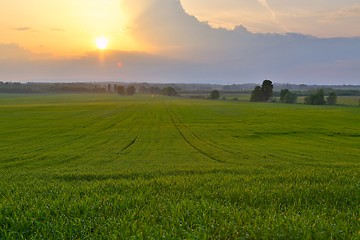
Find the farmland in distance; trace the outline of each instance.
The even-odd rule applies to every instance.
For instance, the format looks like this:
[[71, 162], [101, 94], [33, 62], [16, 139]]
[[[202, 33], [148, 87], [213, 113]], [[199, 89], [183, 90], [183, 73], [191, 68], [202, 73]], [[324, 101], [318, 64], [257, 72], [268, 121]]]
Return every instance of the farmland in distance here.
[[0, 95], [0, 239], [80, 239], [95, 238], [118, 239], [185, 239], [360, 239], [360, 218], [360, 108], [355, 106], [317, 106], [201, 100], [145, 96], [123, 97], [108, 94], [44, 95]]

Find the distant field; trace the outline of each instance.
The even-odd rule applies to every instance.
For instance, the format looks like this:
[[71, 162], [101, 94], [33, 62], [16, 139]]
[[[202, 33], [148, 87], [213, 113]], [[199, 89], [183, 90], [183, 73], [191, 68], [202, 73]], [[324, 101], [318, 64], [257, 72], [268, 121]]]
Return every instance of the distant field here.
[[227, 99], [225, 100], [234, 100], [238, 101], [249, 102], [250, 100], [251, 94], [237, 94], [231, 95], [233, 94], [228, 94], [220, 97]]
[[360, 107], [344, 106], [317, 106], [201, 100], [145, 96], [123, 97], [112, 95], [80, 95], [0, 95], [0, 239], [161, 239], [360, 239]]
[[338, 96], [337, 103], [338, 104], [343, 105], [347, 105], [360, 106], [360, 96]]

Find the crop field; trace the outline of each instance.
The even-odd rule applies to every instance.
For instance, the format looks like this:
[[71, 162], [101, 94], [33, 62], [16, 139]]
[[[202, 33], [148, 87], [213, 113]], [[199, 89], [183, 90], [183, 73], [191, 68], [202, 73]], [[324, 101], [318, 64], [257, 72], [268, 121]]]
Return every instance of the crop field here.
[[284, 239], [360, 239], [360, 106], [319, 106], [201, 100], [145, 96], [123, 97], [109, 94], [77, 95], [0, 95], [0, 239]]
[[337, 100], [337, 103], [341, 105], [341, 104], [343, 105], [347, 105], [360, 106], [360, 96], [339, 96]]

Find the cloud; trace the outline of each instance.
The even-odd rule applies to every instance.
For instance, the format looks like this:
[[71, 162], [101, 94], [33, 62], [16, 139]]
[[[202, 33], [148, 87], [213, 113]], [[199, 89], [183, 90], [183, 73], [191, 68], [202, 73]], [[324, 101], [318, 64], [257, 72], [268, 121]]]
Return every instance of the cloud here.
[[356, 17], [360, 17], [360, 5], [357, 4], [352, 6], [343, 8], [337, 11], [330, 13], [330, 15], [325, 21], [329, 22], [333, 22], [343, 18]]
[[[331, 0], [326, 1], [320, 0], [303, 0], [301, 1], [271, 0], [242, 1], [234, 0], [212, 1], [206, 0], [182, 0], [185, 8], [188, 12], [202, 20], [208, 21], [214, 26], [222, 26], [231, 29], [235, 26], [240, 24], [244, 25], [253, 32], [270, 33], [300, 32], [306, 34], [311, 34], [320, 37], [345, 37], [360, 36], [360, 28], [356, 27], [360, 21], [360, 15], [357, 15], [357, 7], [359, 4], [359, 0], [345, 0], [341, 1]], [[340, 17], [334, 18], [333, 17], [337, 12], [345, 10]], [[332, 23], [328, 20], [332, 19]]]
[[10, 43], [8, 44], [0, 44], [0, 60], [26, 60], [31, 59], [34, 55], [34, 54], [18, 45], [14, 43]]
[[[360, 70], [353, 67], [351, 73], [353, 77], [349, 78], [348, 69], [343, 66], [335, 65], [338, 72], [336, 77], [329, 74], [323, 68], [319, 69], [319, 74], [314, 78], [305, 72], [294, 76], [289, 69], [297, 69], [310, 64], [328, 66], [335, 62], [344, 60], [357, 61], [360, 57], [360, 53], [355, 49], [360, 49], [360, 38], [333, 38], [323, 39], [300, 34], [289, 33], [285, 34], [255, 34], [248, 31], [245, 27], [239, 26], [233, 30], [219, 29], [213, 29], [206, 23], [200, 22], [195, 18], [187, 14], [183, 9], [179, 1], [169, 1], [153, 0], [134, 22], [138, 29], [134, 29], [139, 38], [143, 39], [158, 47], [161, 54], [175, 56], [185, 60], [204, 64], [210, 69], [209, 73], [220, 81], [256, 81], [256, 77], [260, 79], [269, 77], [282, 82], [293, 81], [306, 82], [343, 81], [357, 82]], [[260, 1], [263, 5], [271, 10], [266, 1]], [[340, 78], [342, 72], [345, 79]]]
[[267, 1], [268, 0], [257, 0], [261, 6], [262, 6], [266, 9], [268, 10], [271, 15], [272, 20], [284, 31], [289, 31], [287, 27], [280, 21], [277, 14], [270, 6]]
[[276, 14], [269, 5], [267, 1], [268, 0], [257, 0], [260, 4], [261, 5], [268, 10], [271, 14], [273, 18], [276, 18]]
[[20, 31], [29, 31], [33, 29], [29, 27], [19, 27], [17, 28], [13, 28], [13, 30]]
[[[214, 83], [246, 83], [250, 82], [261, 83], [263, 79], [270, 79], [275, 82], [317, 84], [359, 84], [360, 68], [358, 67], [360, 62], [360, 38], [318, 38], [297, 33], [277, 34], [256, 34], [249, 31], [243, 26], [239, 26], [232, 30], [220, 28], [214, 29], [205, 22], [201, 22], [184, 11], [180, 2], [176, 0], [143, 0], [142, 2], [127, 0], [127, 7], [136, 9], [137, 14], [129, 31], [138, 39], [152, 46], [156, 51], [151, 53], [107, 51], [103, 56], [99, 56], [98, 52], [91, 52], [80, 58], [74, 59], [52, 60], [35, 60], [31, 56], [25, 61], [8, 61], [4, 58], [0, 63], [0, 79], [10, 78], [25, 81], [116, 81]], [[20, 46], [7, 46], [8, 51], [27, 53]]]

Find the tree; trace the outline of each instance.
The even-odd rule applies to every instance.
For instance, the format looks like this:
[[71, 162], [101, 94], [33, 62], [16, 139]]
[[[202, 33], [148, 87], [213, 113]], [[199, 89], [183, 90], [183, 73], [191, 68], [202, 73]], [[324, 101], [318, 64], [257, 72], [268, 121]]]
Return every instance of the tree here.
[[280, 102], [284, 102], [284, 97], [285, 99], [286, 94], [290, 92], [289, 89], [281, 89], [280, 94]]
[[131, 86], [128, 86], [126, 90], [128, 96], [129, 95], [130, 96], [135, 94], [136, 89], [135, 88], [133, 85], [129, 85]]
[[280, 102], [285, 103], [296, 103], [297, 99], [297, 95], [296, 94], [292, 92], [287, 89], [282, 89], [280, 92]]
[[264, 80], [262, 84], [261, 90], [262, 92], [263, 101], [268, 101], [272, 97], [273, 91], [273, 85], [272, 81], [268, 80]]
[[324, 91], [323, 89], [319, 89], [317, 92], [306, 97], [305, 98], [305, 104], [314, 105], [324, 105], [326, 101], [325, 102], [324, 95]]
[[273, 85], [271, 81], [269, 80], [264, 80], [261, 87], [260, 86], [256, 86], [252, 92], [251, 98], [250, 101], [253, 102], [269, 101], [272, 96], [273, 92]]
[[284, 99], [284, 103], [293, 104], [297, 102], [297, 95], [294, 93], [289, 91], [285, 96]]
[[214, 90], [210, 92], [210, 99], [215, 99], [213, 100], [218, 99], [220, 98], [220, 92], [218, 90]]
[[331, 92], [327, 98], [327, 104], [330, 105], [335, 105], [337, 102], [337, 96], [335, 92], [332, 92], [332, 94]]
[[260, 86], [256, 86], [252, 92], [250, 100], [252, 102], [261, 102], [263, 98], [261, 88]]
[[117, 86], [116, 91], [119, 95], [125, 95], [126, 93], [125, 87], [120, 85], [121, 86]]
[[163, 89], [162, 90], [162, 94], [168, 96], [177, 96], [178, 94], [176, 90], [172, 87], [167, 87]]

